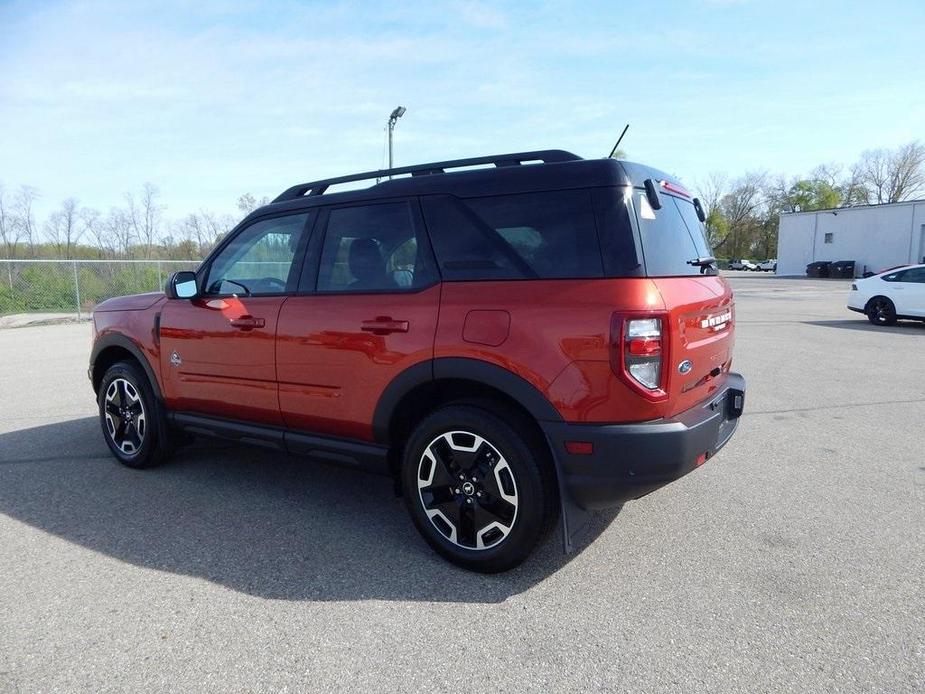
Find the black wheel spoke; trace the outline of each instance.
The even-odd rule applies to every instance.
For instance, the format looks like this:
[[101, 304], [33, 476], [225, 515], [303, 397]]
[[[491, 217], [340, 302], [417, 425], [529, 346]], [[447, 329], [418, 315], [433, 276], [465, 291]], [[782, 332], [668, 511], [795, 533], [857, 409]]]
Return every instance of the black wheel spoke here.
[[496, 545], [507, 537], [516, 522], [518, 503], [518, 492], [512, 470], [496, 447], [480, 436], [466, 431], [457, 430], [434, 438], [420, 459], [418, 469], [418, 490], [421, 503], [431, 523], [444, 537], [460, 547], [475, 550], [487, 549]]
[[476, 530], [475, 509], [473, 505], [465, 502], [459, 506], [459, 522], [457, 525], [457, 541], [462, 545], [469, 547], [475, 547], [477, 543], [476, 540]]
[[137, 388], [124, 378], [117, 378], [111, 382], [107, 389], [102, 409], [106, 433], [110, 436], [112, 443], [124, 454], [129, 455], [137, 453], [142, 446], [145, 438], [146, 420], [144, 406]]
[[462, 475], [462, 470], [457, 459], [457, 451], [454, 451], [446, 439], [440, 439], [429, 448], [437, 461], [440, 467], [442, 467], [448, 479], [456, 480], [461, 473]]
[[497, 521], [506, 526], [510, 526], [514, 519], [516, 508], [512, 503], [501, 497], [486, 493], [479, 500], [479, 505], [482, 512], [492, 518], [484, 524], [486, 525], [490, 522]]

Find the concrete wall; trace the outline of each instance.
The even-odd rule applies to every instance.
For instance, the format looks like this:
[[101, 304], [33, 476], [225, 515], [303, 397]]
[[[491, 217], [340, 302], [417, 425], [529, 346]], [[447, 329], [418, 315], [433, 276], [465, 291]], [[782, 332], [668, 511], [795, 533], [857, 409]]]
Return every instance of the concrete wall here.
[[[803, 275], [807, 264], [817, 261], [855, 260], [858, 276], [866, 269], [874, 271], [905, 263], [920, 262], [925, 254], [925, 202], [847, 208], [831, 211], [787, 214], [782, 216], [780, 222], [778, 248], [778, 275]], [[825, 233], [832, 233], [831, 243], [825, 243]]]

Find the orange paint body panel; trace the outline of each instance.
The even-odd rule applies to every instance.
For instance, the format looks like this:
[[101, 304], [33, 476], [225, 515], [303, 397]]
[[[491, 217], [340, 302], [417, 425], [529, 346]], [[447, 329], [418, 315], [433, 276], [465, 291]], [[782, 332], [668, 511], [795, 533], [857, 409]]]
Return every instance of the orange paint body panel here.
[[[285, 297], [229, 297], [220, 299], [197, 299], [190, 301], [166, 301], [162, 309], [160, 326], [160, 366], [165, 404], [172, 410], [185, 411], [279, 426], [283, 424], [279, 409], [275, 359], [275, 342], [277, 318]], [[249, 316], [263, 322], [262, 327], [248, 328], [235, 327], [234, 322]]]
[[[398, 374], [415, 364], [432, 358], [441, 290], [439, 285], [419, 292], [403, 294], [355, 294], [296, 296], [285, 302], [280, 315], [277, 344], [280, 413], [287, 427], [328, 435], [373, 440], [372, 423], [373, 413], [381, 393]], [[385, 325], [386, 330], [375, 331], [375, 324]], [[389, 322], [395, 323], [391, 332]]]

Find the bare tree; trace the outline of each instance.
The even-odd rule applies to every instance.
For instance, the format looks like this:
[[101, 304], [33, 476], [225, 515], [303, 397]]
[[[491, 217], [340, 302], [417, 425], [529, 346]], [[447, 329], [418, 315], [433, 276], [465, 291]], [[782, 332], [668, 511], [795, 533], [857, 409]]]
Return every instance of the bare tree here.
[[6, 197], [5, 190], [0, 185], [0, 240], [4, 245], [4, 254], [6, 258], [14, 259], [16, 256], [21, 233], [21, 226], [12, 211]]
[[916, 141], [902, 146], [891, 153], [890, 160], [889, 195], [890, 202], [896, 202], [912, 198], [925, 188], [925, 148], [920, 142]]
[[847, 177], [841, 182], [840, 189], [844, 206], [852, 206], [868, 204], [870, 201], [870, 193], [864, 182], [864, 177], [863, 168], [859, 162], [852, 166]]
[[249, 192], [242, 195], [238, 198], [237, 205], [238, 208], [243, 214], [247, 215], [259, 207], [269, 204], [270, 200], [265, 196], [259, 199], [258, 199]]
[[38, 196], [38, 190], [31, 186], [22, 185], [14, 201], [14, 213], [20, 234], [20, 239], [25, 241], [29, 247], [30, 254], [34, 256], [35, 251], [36, 227], [33, 209], [34, 202]]
[[894, 150], [877, 149], [863, 152], [857, 166], [860, 180], [869, 190], [872, 197], [878, 204], [896, 202], [911, 198], [925, 189], [925, 147], [917, 141], [902, 146]]
[[135, 240], [133, 223], [129, 214], [126, 210], [119, 208], [111, 208], [101, 224], [105, 237], [109, 239], [119, 253], [126, 257], [131, 257], [133, 244]]
[[147, 182], [143, 185], [141, 194], [137, 201], [133, 193], [126, 193], [125, 198], [128, 206], [127, 210], [135, 238], [144, 245], [145, 258], [150, 258], [157, 240], [163, 206], [158, 203], [159, 191], [155, 185]]
[[73, 249], [79, 241], [83, 233], [83, 229], [79, 219], [78, 204], [76, 200], [71, 197], [62, 202], [60, 209], [51, 214], [46, 222], [45, 228], [47, 237], [54, 246], [58, 257], [71, 258]]
[[80, 219], [82, 227], [82, 234], [87, 238], [91, 239], [101, 259], [110, 256], [114, 250], [112, 246], [112, 241], [105, 223], [98, 210], [90, 208], [83, 208], [80, 213]]
[[212, 212], [203, 210], [200, 213], [204, 227], [207, 232], [207, 236], [210, 240], [209, 245], [214, 245], [230, 230], [234, 227], [234, 220], [229, 214], [219, 215]]

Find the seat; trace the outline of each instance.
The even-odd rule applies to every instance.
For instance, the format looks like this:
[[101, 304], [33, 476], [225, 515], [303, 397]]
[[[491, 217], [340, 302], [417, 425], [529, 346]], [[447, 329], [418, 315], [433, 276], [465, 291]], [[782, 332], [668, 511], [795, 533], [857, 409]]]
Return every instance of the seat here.
[[354, 279], [347, 288], [354, 290], [382, 290], [397, 289], [398, 285], [386, 270], [386, 264], [381, 253], [379, 244], [374, 238], [357, 238], [352, 241], [348, 256], [348, 265], [350, 272]]

